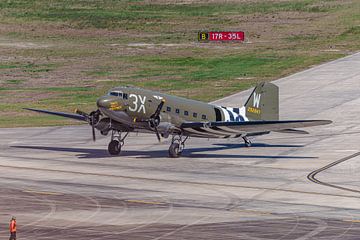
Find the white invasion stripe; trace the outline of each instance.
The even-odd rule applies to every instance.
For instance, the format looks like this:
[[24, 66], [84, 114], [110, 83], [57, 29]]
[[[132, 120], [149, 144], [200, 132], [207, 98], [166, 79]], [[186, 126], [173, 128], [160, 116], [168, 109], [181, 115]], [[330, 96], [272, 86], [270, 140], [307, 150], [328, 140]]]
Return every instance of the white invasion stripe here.
[[221, 108], [221, 109], [224, 115], [224, 121], [227, 121], [225, 122], [230, 121], [230, 116], [226, 108], [222, 107]]
[[239, 111], [240, 115], [244, 118], [245, 121], [249, 121], [249, 120], [246, 116], [246, 110], [245, 106], [244, 106], [240, 108]]
[[210, 128], [202, 128], [204, 127], [200, 128], [208, 132], [214, 133], [218, 135], [223, 135], [228, 136], [229, 134], [229, 133], [224, 131], [224, 132], [216, 130], [214, 130]]
[[193, 129], [194, 128], [185, 128], [186, 131], [194, 133], [198, 135], [208, 136], [217, 137], [221, 137], [218, 135], [206, 132], [205, 133], [203, 132], [198, 131]]
[[233, 133], [239, 134], [246, 133], [246, 132], [232, 129], [225, 126], [218, 126], [219, 128], [223, 130], [228, 132]]

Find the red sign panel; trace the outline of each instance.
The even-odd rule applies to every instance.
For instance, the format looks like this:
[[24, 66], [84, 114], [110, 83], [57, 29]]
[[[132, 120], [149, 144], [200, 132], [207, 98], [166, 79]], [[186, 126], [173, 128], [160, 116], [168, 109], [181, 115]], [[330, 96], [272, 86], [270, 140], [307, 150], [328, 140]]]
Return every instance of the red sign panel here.
[[244, 41], [244, 32], [209, 32], [209, 41]]
[[244, 41], [245, 36], [244, 32], [240, 31], [228, 31], [224, 32], [199, 32], [199, 37], [198, 35], [199, 41]]

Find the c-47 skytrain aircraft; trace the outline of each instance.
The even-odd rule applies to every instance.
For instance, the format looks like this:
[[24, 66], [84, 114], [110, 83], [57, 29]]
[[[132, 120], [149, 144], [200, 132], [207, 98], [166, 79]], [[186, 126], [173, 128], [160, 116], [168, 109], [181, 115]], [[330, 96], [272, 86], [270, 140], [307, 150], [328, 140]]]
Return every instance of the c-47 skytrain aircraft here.
[[185, 142], [189, 137], [212, 138], [242, 138], [247, 146], [252, 145], [247, 137], [266, 134], [272, 131], [296, 133], [308, 133], [304, 131], [293, 129], [313, 126], [329, 124], [330, 120], [293, 120], [279, 121], [279, 91], [277, 86], [271, 83], [262, 83], [257, 85], [243, 107], [237, 108], [220, 106], [161, 93], [134, 87], [118, 87], [111, 89], [107, 95], [100, 97], [97, 101], [98, 109], [88, 114], [76, 109], [75, 114], [27, 108], [25, 109], [37, 112], [55, 115], [88, 122], [92, 127], [93, 140], [95, 141], [95, 129], [99, 130], [102, 135], [107, 135], [111, 131], [111, 140], [108, 146], [108, 150], [111, 155], [119, 155], [125, 139], [130, 132], [136, 132], [155, 133], [159, 141], [161, 137], [167, 138], [171, 135], [172, 139], [169, 151], [169, 157], [179, 157], [184, 149]]

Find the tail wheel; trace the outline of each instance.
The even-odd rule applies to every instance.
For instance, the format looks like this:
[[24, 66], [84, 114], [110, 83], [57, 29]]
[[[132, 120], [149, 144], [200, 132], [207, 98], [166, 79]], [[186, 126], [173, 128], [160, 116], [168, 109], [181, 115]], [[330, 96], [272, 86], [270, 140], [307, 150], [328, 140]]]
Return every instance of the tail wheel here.
[[251, 143], [252, 144], [250, 140], [245, 136], [246, 137], [243, 137], [244, 142], [246, 147], [251, 147]]
[[117, 140], [113, 140], [109, 143], [108, 148], [108, 152], [112, 155], [119, 155], [121, 151], [121, 145], [119, 141]]
[[178, 143], [174, 143], [170, 145], [169, 150], [169, 156], [173, 158], [176, 158], [180, 156], [181, 155], [180, 148], [179, 144]]

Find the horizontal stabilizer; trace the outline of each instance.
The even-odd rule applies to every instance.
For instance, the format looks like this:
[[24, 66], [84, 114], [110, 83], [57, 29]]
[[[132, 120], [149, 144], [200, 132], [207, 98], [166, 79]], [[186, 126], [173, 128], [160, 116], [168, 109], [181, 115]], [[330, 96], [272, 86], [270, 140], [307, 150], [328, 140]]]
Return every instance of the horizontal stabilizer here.
[[43, 113], [58, 116], [64, 117], [81, 121], [87, 121], [85, 116], [84, 116], [77, 114], [73, 114], [69, 113], [59, 112], [44, 110], [29, 108], [23, 108], [23, 109], [40, 113]]

